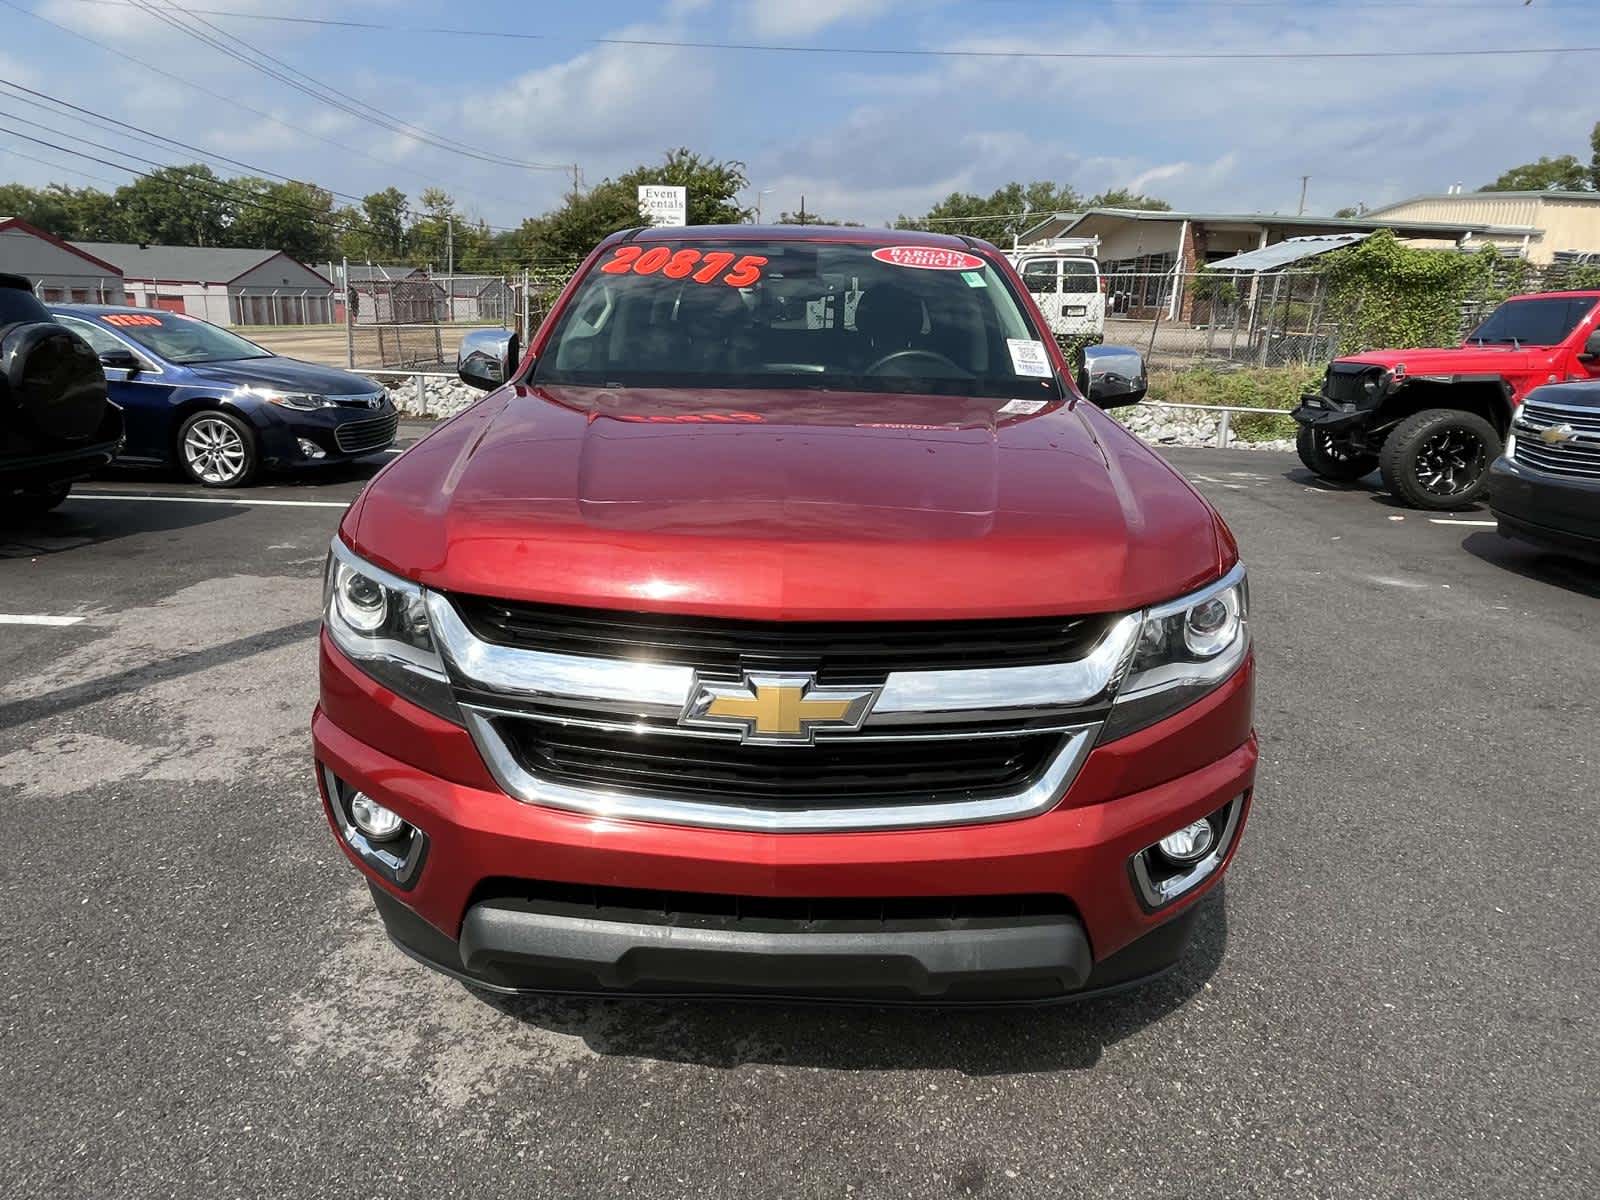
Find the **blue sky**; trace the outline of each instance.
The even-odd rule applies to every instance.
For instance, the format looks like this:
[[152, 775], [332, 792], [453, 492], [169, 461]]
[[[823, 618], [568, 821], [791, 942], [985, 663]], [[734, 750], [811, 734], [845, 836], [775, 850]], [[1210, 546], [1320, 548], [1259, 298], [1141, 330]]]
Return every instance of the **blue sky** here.
[[[1303, 174], [1311, 175], [1310, 212], [1486, 182], [1511, 163], [1568, 151], [1587, 158], [1587, 132], [1600, 113], [1588, 84], [1600, 55], [1316, 61], [995, 60], [723, 51], [593, 44], [593, 37], [721, 40], [815, 46], [1111, 51], [1452, 49], [1592, 43], [1593, 3], [1582, 0], [1414, 0], [1410, 3], [1147, 0], [915, 0], [698, 0], [448, 4], [430, 0], [353, 0], [336, 8], [303, 0], [176, 0], [186, 8], [341, 17], [389, 24], [468, 26], [542, 34], [541, 40], [475, 39], [206, 18], [311, 76], [448, 139], [532, 162], [579, 163], [589, 183], [682, 145], [746, 162], [767, 214], [797, 207], [874, 224], [920, 210], [954, 189], [985, 192], [1010, 179], [1055, 178], [1087, 191], [1129, 185], [1194, 210], [1294, 212]], [[412, 194], [443, 184], [466, 210], [502, 226], [547, 209], [571, 183], [562, 173], [497, 167], [441, 151], [328, 108], [117, 1], [13, 0], [17, 6], [107, 45], [101, 50], [11, 8], [0, 8], [0, 77], [247, 162], [357, 195], [393, 183]], [[0, 131], [0, 180], [126, 182], [115, 169], [79, 161], [74, 172], [25, 160], [17, 152], [68, 164], [75, 160]], [[335, 147], [162, 77], [131, 60], [140, 59], [329, 140]], [[114, 139], [7, 100], [0, 108], [108, 143]], [[0, 116], [0, 127], [61, 139]], [[147, 158], [158, 150], [116, 142]]]

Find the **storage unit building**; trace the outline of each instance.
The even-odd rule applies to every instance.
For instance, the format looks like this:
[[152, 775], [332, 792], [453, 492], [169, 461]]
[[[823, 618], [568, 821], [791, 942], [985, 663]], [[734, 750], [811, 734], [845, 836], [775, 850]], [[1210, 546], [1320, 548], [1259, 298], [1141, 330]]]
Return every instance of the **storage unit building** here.
[[0, 216], [0, 271], [23, 276], [33, 283], [36, 294], [46, 302], [124, 303], [124, 282], [120, 270], [113, 264], [19, 219]]
[[334, 286], [327, 278], [281, 251], [222, 247], [181, 247], [117, 243], [77, 242], [75, 248], [120, 266], [129, 304], [188, 314], [223, 325], [275, 325], [324, 324], [335, 321]]

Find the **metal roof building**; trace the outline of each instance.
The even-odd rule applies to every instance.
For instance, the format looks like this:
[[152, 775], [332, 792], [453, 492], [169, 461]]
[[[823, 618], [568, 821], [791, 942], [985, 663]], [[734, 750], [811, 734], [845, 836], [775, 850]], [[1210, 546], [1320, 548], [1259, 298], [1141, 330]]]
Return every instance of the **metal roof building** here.
[[242, 325], [331, 323], [334, 319], [333, 284], [321, 274], [280, 251], [264, 249], [146, 245], [129, 243], [77, 242], [74, 248], [117, 266], [122, 272], [128, 303], [194, 315], [215, 323]]

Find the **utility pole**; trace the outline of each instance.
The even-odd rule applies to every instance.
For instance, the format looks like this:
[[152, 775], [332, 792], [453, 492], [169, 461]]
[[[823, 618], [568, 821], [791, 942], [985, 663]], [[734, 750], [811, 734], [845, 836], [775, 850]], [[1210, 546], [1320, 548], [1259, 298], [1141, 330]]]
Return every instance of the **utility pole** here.
[[1302, 185], [1298, 210], [1297, 215], [1303, 216], [1305, 212], [1308, 186], [1310, 175], [1302, 175], [1301, 178]]
[[447, 213], [447, 277], [453, 275], [453, 213]]
[[573, 182], [572, 198], [575, 203], [580, 197], [581, 187], [581, 168], [579, 164], [575, 163], [571, 167]]
[[798, 217], [800, 226], [807, 225], [805, 206], [805, 198], [803, 193], [800, 198], [800, 203]]

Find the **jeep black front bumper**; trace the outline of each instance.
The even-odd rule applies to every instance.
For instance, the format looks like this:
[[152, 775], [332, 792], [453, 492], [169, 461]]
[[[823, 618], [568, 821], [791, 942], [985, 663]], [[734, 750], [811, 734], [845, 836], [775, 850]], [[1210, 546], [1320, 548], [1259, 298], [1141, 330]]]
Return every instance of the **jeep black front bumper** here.
[[1339, 403], [1319, 394], [1302, 395], [1301, 404], [1291, 411], [1291, 418], [1300, 425], [1338, 435], [1356, 434], [1364, 431], [1370, 422], [1374, 410], [1362, 410], [1353, 405]]

